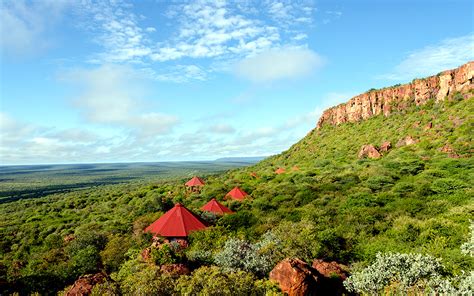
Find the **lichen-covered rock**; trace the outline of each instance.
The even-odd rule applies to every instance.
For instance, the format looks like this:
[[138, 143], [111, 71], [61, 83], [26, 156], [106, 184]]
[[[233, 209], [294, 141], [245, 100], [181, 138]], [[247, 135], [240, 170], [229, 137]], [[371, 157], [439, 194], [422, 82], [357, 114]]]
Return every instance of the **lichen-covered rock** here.
[[392, 145], [390, 141], [384, 141], [381, 145], [379, 150], [382, 152], [388, 152], [392, 147]]
[[317, 124], [317, 129], [321, 128], [324, 124], [337, 125], [347, 122], [357, 122], [380, 114], [387, 116], [394, 112], [404, 110], [413, 104], [422, 105], [434, 98], [435, 102], [443, 101], [447, 97], [453, 96], [457, 92], [465, 93], [474, 88], [474, 62], [470, 62], [455, 69], [445, 71], [435, 76], [428, 77], [423, 79], [416, 79], [407, 84], [371, 91], [355, 96], [347, 102], [331, 108], [324, 111]]
[[96, 273], [98, 274], [92, 274], [81, 276], [68, 290], [65, 295], [68, 296], [83, 296], [90, 295], [92, 290], [93, 289], [95, 285], [100, 284], [106, 281], [107, 279], [106, 275], [105, 275], [101, 273]]
[[396, 146], [399, 147], [415, 144], [418, 142], [417, 140], [410, 136], [406, 136], [398, 141]]
[[293, 258], [287, 258], [276, 265], [270, 273], [270, 280], [277, 283], [282, 291], [286, 293], [290, 296], [296, 296], [317, 295], [317, 286], [318, 280], [317, 273], [311, 266], [299, 259]]
[[358, 154], [358, 157], [359, 159], [364, 158], [369, 158], [376, 159], [381, 157], [381, 155], [375, 146], [371, 145], [363, 145], [360, 150]]

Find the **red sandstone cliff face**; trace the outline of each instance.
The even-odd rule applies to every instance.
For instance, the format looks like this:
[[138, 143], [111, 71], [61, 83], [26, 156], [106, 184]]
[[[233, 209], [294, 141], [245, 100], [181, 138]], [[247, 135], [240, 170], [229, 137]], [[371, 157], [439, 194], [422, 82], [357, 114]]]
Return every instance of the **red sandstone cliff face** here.
[[317, 124], [317, 129], [326, 124], [337, 125], [347, 122], [356, 122], [362, 120], [381, 114], [387, 116], [393, 112], [403, 110], [412, 104], [421, 105], [425, 104], [432, 99], [436, 102], [443, 101], [446, 97], [450, 97], [457, 92], [465, 93], [474, 88], [474, 62], [472, 61], [453, 70], [447, 70], [435, 76], [428, 77], [423, 79], [417, 79], [410, 83], [398, 86], [381, 89], [367, 92], [354, 97], [347, 102], [331, 108], [324, 111]]

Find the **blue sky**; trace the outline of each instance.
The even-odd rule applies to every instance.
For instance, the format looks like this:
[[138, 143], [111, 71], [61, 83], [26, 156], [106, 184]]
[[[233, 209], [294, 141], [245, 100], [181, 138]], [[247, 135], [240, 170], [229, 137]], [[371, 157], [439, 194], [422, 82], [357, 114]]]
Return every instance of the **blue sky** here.
[[369, 89], [401, 83], [456, 67], [474, 58], [473, 5], [471, 1], [138, 1], [6, 1], [1, 1], [0, 20], [1, 69], [0, 162], [4, 164], [201, 160], [233, 156], [258, 156], [278, 153], [288, 148], [312, 129], [322, 111]]

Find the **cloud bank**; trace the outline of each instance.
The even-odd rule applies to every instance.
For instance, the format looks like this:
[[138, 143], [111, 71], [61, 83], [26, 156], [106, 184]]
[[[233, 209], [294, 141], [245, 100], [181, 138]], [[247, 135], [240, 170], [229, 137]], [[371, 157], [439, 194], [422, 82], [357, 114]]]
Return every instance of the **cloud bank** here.
[[235, 73], [239, 76], [256, 83], [261, 83], [270, 82], [283, 79], [291, 79], [306, 76], [321, 68], [324, 63], [323, 58], [312, 50], [301, 48], [281, 48], [283, 49], [270, 50], [245, 59], [239, 62], [235, 68]]

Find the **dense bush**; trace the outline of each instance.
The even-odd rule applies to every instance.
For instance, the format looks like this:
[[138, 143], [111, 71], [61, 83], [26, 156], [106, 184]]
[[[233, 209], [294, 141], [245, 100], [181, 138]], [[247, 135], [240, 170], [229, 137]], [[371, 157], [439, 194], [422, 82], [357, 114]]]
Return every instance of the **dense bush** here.
[[352, 274], [344, 283], [347, 289], [352, 292], [375, 294], [379, 294], [389, 285], [396, 284], [401, 293], [405, 293], [414, 288], [420, 289], [420, 291], [424, 291], [429, 281], [441, 277], [443, 273], [443, 268], [439, 260], [431, 256], [416, 254], [410, 254], [390, 253], [384, 254], [378, 253], [374, 263], [363, 270]]
[[202, 267], [194, 271], [191, 276], [183, 276], [178, 279], [176, 289], [180, 295], [192, 295], [213, 296], [230, 295], [228, 296], [241, 295], [265, 295], [270, 292], [274, 295], [279, 295], [275, 292], [279, 290], [272, 284], [265, 281], [256, 281], [255, 277], [252, 274], [241, 271], [232, 272], [226, 271], [214, 266], [210, 267]]
[[230, 271], [234, 271], [241, 270], [253, 273], [261, 277], [265, 277], [282, 257], [282, 243], [275, 236], [268, 232], [259, 243], [251, 243], [247, 241], [233, 238], [228, 240], [225, 244], [223, 250], [215, 255], [214, 262], [225, 270]]

